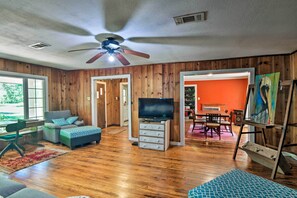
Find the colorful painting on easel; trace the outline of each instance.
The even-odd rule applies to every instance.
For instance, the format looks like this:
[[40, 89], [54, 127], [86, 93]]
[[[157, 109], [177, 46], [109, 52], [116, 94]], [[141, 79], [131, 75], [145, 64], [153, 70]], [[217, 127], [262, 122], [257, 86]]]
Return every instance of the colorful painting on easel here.
[[266, 124], [274, 124], [277, 97], [278, 87], [280, 74], [279, 72], [277, 73], [273, 73], [269, 74], [259, 75], [256, 76], [254, 98], [252, 110], [252, 118], [254, 122]]

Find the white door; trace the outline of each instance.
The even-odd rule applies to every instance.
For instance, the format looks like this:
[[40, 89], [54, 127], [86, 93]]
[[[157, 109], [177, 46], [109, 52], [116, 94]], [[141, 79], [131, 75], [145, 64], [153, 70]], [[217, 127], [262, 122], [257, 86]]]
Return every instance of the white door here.
[[121, 107], [120, 106], [121, 112], [121, 126], [128, 126], [128, 97], [127, 99], [128, 95], [128, 84], [126, 83], [121, 83], [120, 89], [121, 93], [120, 96], [121, 94], [121, 99], [120, 103]]

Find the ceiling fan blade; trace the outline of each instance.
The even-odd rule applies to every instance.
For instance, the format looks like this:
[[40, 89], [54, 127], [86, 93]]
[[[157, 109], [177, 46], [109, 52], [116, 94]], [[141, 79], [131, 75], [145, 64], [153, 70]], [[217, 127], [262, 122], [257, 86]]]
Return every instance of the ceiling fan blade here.
[[115, 54], [115, 55], [118, 60], [124, 65], [129, 65], [130, 63], [122, 54], [118, 53]]
[[150, 55], [148, 54], [136, 51], [127, 49], [123, 49], [123, 52], [127, 54], [130, 54], [138, 56], [149, 59], [150, 57]]
[[140, 43], [159, 44], [178, 45], [196, 46], [206, 42], [213, 42], [213, 37], [200, 35], [201, 36], [178, 36], [160, 37], [133, 37], [126, 39], [132, 42]]
[[98, 59], [102, 56], [108, 52], [101, 52], [97, 54], [96, 55], [86, 62], [87, 63], [92, 63]]
[[124, 0], [126, 1], [120, 0], [122, 1], [116, 0], [105, 0], [104, 3], [104, 9], [103, 9], [105, 13], [105, 28], [110, 32], [117, 32], [121, 30], [125, 27], [127, 23], [137, 10], [138, 4], [139, 4], [139, 0]]
[[88, 48], [80, 49], [70, 50], [67, 52], [74, 52], [79, 51], [92, 50], [100, 50], [103, 48], [97, 48], [99, 47], [95, 48]]
[[6, 19], [10, 24], [11, 19], [11, 23], [15, 23], [15, 17], [20, 17], [24, 19], [22, 20], [30, 20], [30, 24], [34, 24], [38, 27], [45, 28], [45, 29], [61, 33], [83, 36], [92, 36], [91, 32], [83, 28], [74, 25], [69, 23], [63, 22], [61, 20], [57, 20], [53, 18], [47, 17], [45, 17], [41, 15], [36, 12], [27, 12], [27, 11], [16, 8], [13, 7], [15, 6], [9, 6], [3, 5], [1, 2], [1, 9], [6, 10], [8, 11], [8, 15]]

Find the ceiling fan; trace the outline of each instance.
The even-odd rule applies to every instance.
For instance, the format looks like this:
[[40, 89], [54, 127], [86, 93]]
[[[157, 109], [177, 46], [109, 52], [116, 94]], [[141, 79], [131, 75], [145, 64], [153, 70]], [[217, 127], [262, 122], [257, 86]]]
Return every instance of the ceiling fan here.
[[95, 37], [100, 43], [101, 41], [101, 47], [91, 48], [80, 49], [76, 49], [68, 51], [68, 52], [72, 52], [90, 50], [104, 50], [98, 53], [86, 62], [88, 64], [92, 63], [101, 57], [106, 54], [109, 54], [109, 60], [112, 60], [111, 61], [115, 58], [116, 58], [125, 66], [130, 64], [130, 62], [121, 54], [130, 54], [144, 58], [150, 58], [150, 55], [145, 53], [128, 49], [127, 49], [119, 44], [125, 40], [120, 36], [115, 34], [99, 34]]

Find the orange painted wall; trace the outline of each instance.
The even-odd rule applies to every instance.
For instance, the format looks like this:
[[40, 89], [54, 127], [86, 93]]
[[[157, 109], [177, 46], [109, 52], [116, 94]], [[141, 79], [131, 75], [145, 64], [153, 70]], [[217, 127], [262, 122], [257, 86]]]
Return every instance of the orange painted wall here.
[[[247, 87], [248, 83], [248, 79], [233, 79], [231, 80], [219, 80], [197, 81], [185, 81], [185, 85], [193, 84], [197, 85], [197, 103], [198, 110], [201, 110], [203, 104], [225, 104], [228, 111], [229, 112], [235, 109], [244, 109]], [[198, 100], [199, 96], [200, 100]]]

